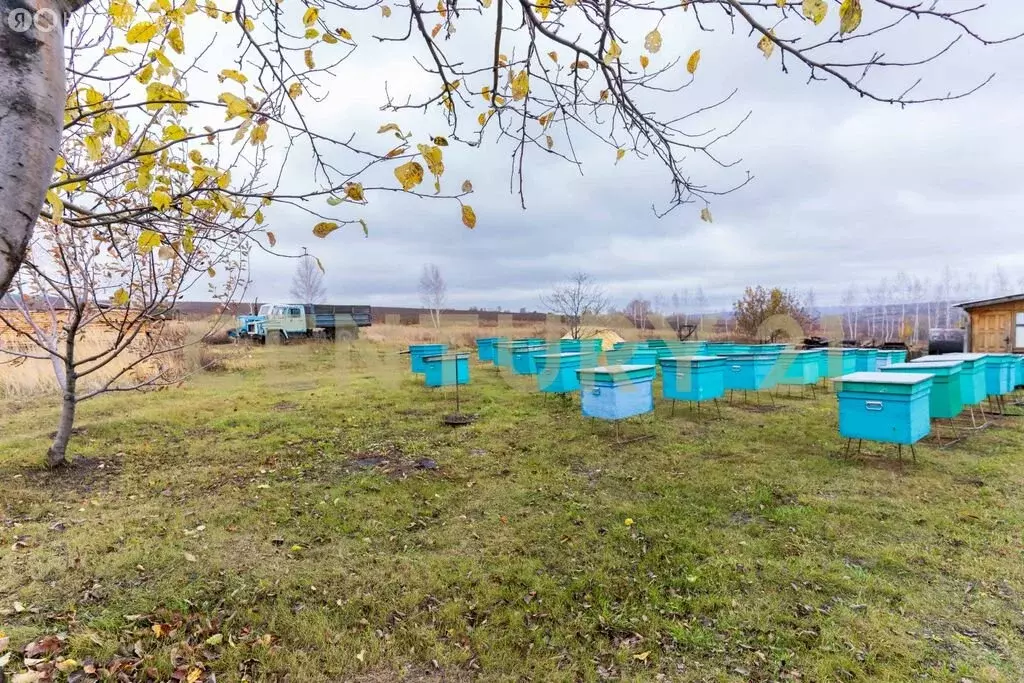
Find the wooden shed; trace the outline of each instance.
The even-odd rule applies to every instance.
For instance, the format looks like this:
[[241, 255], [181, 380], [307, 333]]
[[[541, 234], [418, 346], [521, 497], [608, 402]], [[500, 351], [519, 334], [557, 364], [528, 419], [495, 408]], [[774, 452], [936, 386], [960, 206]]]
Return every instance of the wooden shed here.
[[969, 318], [967, 332], [965, 336], [967, 351], [978, 353], [1024, 353], [1024, 294], [1015, 295], [963, 303], [956, 305], [967, 313]]

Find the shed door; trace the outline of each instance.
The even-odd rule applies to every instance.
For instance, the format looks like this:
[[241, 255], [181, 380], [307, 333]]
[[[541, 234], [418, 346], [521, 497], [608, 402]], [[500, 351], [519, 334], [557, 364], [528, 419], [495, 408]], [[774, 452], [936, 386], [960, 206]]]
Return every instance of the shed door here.
[[973, 334], [974, 340], [973, 351], [984, 353], [1000, 353], [1009, 351], [1011, 342], [1011, 315], [1009, 311], [984, 312], [977, 314]]

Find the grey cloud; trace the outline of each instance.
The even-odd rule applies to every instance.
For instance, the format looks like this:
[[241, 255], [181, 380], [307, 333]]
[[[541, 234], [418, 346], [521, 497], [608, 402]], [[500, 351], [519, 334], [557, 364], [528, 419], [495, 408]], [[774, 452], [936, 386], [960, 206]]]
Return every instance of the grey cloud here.
[[[283, 248], [308, 247], [324, 260], [331, 299], [415, 306], [417, 281], [422, 263], [437, 262], [448, 280], [451, 304], [537, 308], [539, 294], [575, 269], [591, 272], [622, 305], [638, 292], [650, 296], [701, 286], [715, 305], [727, 305], [746, 285], [765, 284], [817, 290], [819, 304], [836, 303], [851, 282], [867, 287], [900, 271], [935, 278], [946, 263], [984, 277], [1000, 264], [1015, 283], [1024, 273], [1024, 250], [1019, 245], [1020, 178], [1024, 175], [1024, 131], [1021, 126], [1024, 45], [1011, 44], [987, 51], [966, 44], [960, 57], [923, 70], [932, 93], [939, 84], [969, 84], [997, 69], [999, 77], [975, 96], [961, 101], [900, 109], [860, 99], [835, 83], [805, 84], [806, 74], [794, 65], [789, 75], [765, 61], [744, 36], [708, 35], [665, 27], [662, 33], [704, 51], [695, 86], [657, 103], [673, 112], [691, 101], [706, 102], [738, 86], [742, 91], [710, 122], [723, 125], [753, 111], [752, 119], [722, 146], [723, 157], [744, 160], [731, 172], [694, 158], [694, 178], [723, 187], [748, 168], [756, 177], [754, 183], [713, 203], [714, 224], [701, 223], [695, 206], [684, 207], [658, 221], [649, 208], [666, 198], [666, 176], [655, 161], [628, 157], [614, 165], [614, 149], [577, 137], [585, 174], [539, 151], [531, 153], [526, 179], [527, 211], [508, 190], [509, 145], [491, 143], [479, 150], [456, 146], [446, 149], [444, 186], [454, 187], [469, 177], [477, 190], [469, 199], [480, 219], [476, 231], [461, 227], [457, 205], [390, 194], [371, 196], [369, 205], [351, 215], [367, 219], [372, 236], [364, 240], [358, 228], [345, 228], [321, 242], [310, 235], [311, 219], [300, 212], [276, 206], [267, 211]], [[332, 105], [316, 109], [317, 125], [371, 132], [389, 116], [376, 110], [384, 98], [380, 81], [387, 77], [399, 92], [431, 87], [399, 57], [363, 73], [371, 90], [349, 99], [353, 85], [332, 85]], [[294, 262], [256, 255], [253, 290], [263, 299], [273, 298], [290, 276]], [[403, 113], [392, 117], [421, 134], [444, 130], [436, 114]], [[880, 77], [893, 88], [908, 81], [906, 72]], [[1024, 10], [1002, 21], [1003, 26], [1024, 23]], [[371, 179], [394, 184], [385, 168]], [[907, 44], [910, 53], [926, 46]]]

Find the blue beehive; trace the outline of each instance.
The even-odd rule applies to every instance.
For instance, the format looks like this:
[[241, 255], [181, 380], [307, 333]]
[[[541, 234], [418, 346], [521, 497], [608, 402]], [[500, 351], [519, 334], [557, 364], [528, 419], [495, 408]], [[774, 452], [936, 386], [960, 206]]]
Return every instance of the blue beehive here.
[[487, 338], [480, 338], [476, 339], [478, 360], [482, 362], [494, 362], [495, 354], [495, 344], [504, 338], [500, 337], [489, 337]]
[[433, 356], [442, 355], [447, 352], [447, 345], [443, 344], [422, 344], [420, 345], [410, 345], [408, 348], [411, 361], [411, 370], [415, 373], [423, 373], [426, 369], [423, 359], [427, 356]]
[[734, 351], [736, 344], [729, 342], [706, 342], [706, 351], [708, 355], [729, 355]]
[[581, 340], [575, 339], [559, 339], [551, 345], [553, 349], [557, 348], [558, 353], [577, 353], [581, 351], [582, 345]]
[[854, 349], [855, 353], [856, 363], [855, 367], [857, 372], [875, 372], [877, 369], [877, 359], [878, 353], [877, 349], [858, 348]]
[[905, 363], [907, 354], [906, 350], [892, 349], [879, 349], [877, 357], [877, 366], [880, 368], [890, 365]]
[[716, 399], [724, 395], [725, 386], [724, 377], [726, 358], [718, 356], [683, 356], [681, 357], [665, 357], [658, 360], [662, 370], [662, 383], [663, 395], [666, 399], [699, 402]]
[[929, 412], [931, 418], [940, 418], [951, 419], [960, 414], [963, 410], [961, 371], [963, 363], [959, 361], [949, 361], [945, 362], [917, 363], [900, 363], [885, 366], [882, 371], [887, 373], [892, 372], [926, 374], [932, 375], [933, 381], [929, 396]]
[[656, 365], [658, 356], [657, 351], [645, 348], [635, 348], [624, 347], [606, 352], [606, 360], [609, 365]]
[[839, 406], [839, 429], [841, 436], [848, 438], [911, 445], [928, 435], [930, 431], [929, 408], [929, 395], [933, 380], [931, 374], [903, 373], [857, 372], [837, 378]]
[[656, 369], [654, 365], [612, 365], [586, 369], [581, 369], [577, 371], [581, 386], [582, 415], [607, 420], [618, 420], [653, 411], [653, 392], [652, 387]]
[[429, 387], [452, 386], [459, 384], [468, 384], [470, 379], [469, 368], [469, 353], [456, 353], [422, 357], [425, 368], [425, 385]]
[[988, 354], [986, 369], [986, 392], [990, 395], [1004, 395], [1013, 392], [1013, 384], [1012, 369], [1015, 361], [1011, 354]]
[[548, 347], [541, 345], [524, 345], [526, 346], [514, 347], [511, 352], [512, 358], [512, 373], [518, 375], [532, 375], [537, 373], [537, 368], [535, 360], [535, 356], [539, 354], [548, 352]]
[[789, 350], [780, 352], [776, 367], [777, 383], [783, 385], [815, 385], [821, 378], [821, 359], [826, 357], [824, 349], [817, 350]]
[[777, 354], [731, 354], [726, 357], [724, 369], [724, 380], [725, 388], [730, 390], [757, 391], [774, 387], [777, 379], [773, 376], [773, 369], [778, 359]]
[[826, 350], [827, 362], [827, 367], [826, 378], [833, 378], [852, 373], [857, 371], [856, 364], [856, 349], [848, 348], [830, 348]]
[[556, 393], [567, 393], [576, 391], [580, 389], [580, 382], [577, 372], [582, 366], [584, 354], [580, 353], [540, 353], [535, 356], [537, 371], [538, 388], [541, 392]]
[[1015, 374], [1015, 382], [1014, 380], [1015, 387], [1019, 387], [1024, 386], [1024, 355], [1017, 355], [1017, 362]]
[[986, 366], [988, 365], [988, 358], [987, 354], [965, 353], [954, 353], [950, 354], [932, 355], [920, 357], [911, 361], [911, 363], [920, 364], [939, 362], [959, 361], [963, 364], [961, 368], [961, 397], [965, 406], [977, 405], [987, 398]]
[[510, 369], [512, 368], [512, 353], [514, 349], [523, 348], [535, 345], [535, 342], [525, 339], [507, 340], [503, 339], [495, 342], [495, 356], [494, 363], [499, 367]]

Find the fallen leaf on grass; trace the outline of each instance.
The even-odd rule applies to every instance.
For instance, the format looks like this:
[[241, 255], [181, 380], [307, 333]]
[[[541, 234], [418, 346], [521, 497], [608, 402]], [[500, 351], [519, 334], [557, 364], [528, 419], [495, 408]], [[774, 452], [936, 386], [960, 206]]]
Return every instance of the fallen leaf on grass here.
[[635, 655], [634, 654], [633, 658], [642, 662], [646, 662], [650, 654], [650, 651], [646, 651]]
[[223, 641], [223, 634], [218, 633], [213, 635], [206, 639], [205, 643], [209, 646], [219, 646]]
[[186, 552], [184, 554], [184, 559], [188, 562], [197, 562], [197, 559], [193, 554]]

